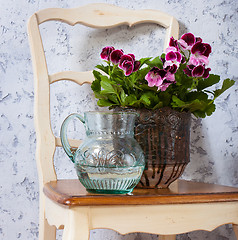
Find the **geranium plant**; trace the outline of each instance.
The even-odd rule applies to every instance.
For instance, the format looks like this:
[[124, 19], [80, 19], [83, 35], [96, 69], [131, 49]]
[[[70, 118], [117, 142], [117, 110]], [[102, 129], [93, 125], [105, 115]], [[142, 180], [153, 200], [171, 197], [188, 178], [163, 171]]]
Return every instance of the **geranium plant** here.
[[227, 79], [224, 80], [220, 89], [212, 90], [209, 88], [220, 81], [220, 76], [214, 74], [210, 74], [211, 69], [208, 67], [209, 61], [209, 56], [211, 52], [211, 47], [208, 43], [204, 43], [200, 37], [196, 37], [191, 33], [185, 33], [178, 41], [171, 37], [169, 46], [162, 55], [154, 58], [143, 58], [137, 61], [133, 54], [127, 54], [121, 49], [116, 49], [110, 46], [103, 48], [100, 55], [106, 64], [97, 65], [96, 68], [102, 71], [93, 71], [95, 79], [92, 84], [92, 88], [98, 101], [98, 106], [112, 108], [118, 106], [125, 108], [145, 108], [153, 110], [164, 107], [169, 107], [178, 111], [189, 111], [198, 117], [203, 117], [210, 116], [215, 110], [214, 100], [235, 83], [233, 80]]

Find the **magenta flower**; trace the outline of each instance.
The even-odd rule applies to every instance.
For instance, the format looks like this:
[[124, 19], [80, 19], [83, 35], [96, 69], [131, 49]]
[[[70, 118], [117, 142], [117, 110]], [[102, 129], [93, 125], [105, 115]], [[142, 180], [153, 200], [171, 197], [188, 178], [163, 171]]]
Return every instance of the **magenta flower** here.
[[182, 58], [181, 52], [177, 51], [176, 47], [168, 47], [166, 50], [165, 60], [167, 60], [164, 63], [164, 67], [166, 70], [168, 66], [172, 66], [175, 65], [177, 66], [176, 71], [179, 66], [181, 62]]
[[115, 48], [111, 46], [106, 46], [108, 47], [104, 47], [102, 50], [101, 55], [100, 53], [101, 58], [105, 60], [110, 61], [110, 55], [113, 50], [115, 50]]
[[164, 91], [167, 89], [170, 84], [175, 83], [175, 79], [174, 74], [170, 74], [172, 73], [165, 71], [163, 68], [163, 70], [156, 67], [153, 67], [147, 74], [145, 77], [148, 83], [148, 86], [151, 87], [157, 86], [158, 88], [158, 90]]
[[174, 64], [169, 66], [168, 66], [165, 68], [164, 68], [166, 71], [172, 73], [170, 74], [175, 74], [177, 72], [178, 66]]
[[183, 49], [190, 50], [195, 43], [196, 40], [194, 35], [191, 33], [185, 33], [187, 34], [183, 34], [181, 38], [178, 41]]
[[179, 50], [178, 41], [176, 40], [172, 37], [170, 39], [169, 46], [171, 47], [175, 47], [178, 52]]
[[211, 68], [206, 68], [204, 71], [204, 73], [202, 77], [204, 78], [208, 78], [209, 77], [209, 73], [211, 70]]
[[198, 37], [197, 36], [195, 42], [202, 42], [202, 38]]
[[127, 54], [132, 57], [133, 61], [135, 61], [135, 55], [133, 54]]
[[135, 61], [135, 56], [133, 54], [129, 54], [127, 55], [122, 55], [118, 65], [120, 69], [121, 68], [124, 72], [126, 76], [128, 76], [133, 72], [137, 71], [138, 70], [140, 66], [140, 62], [139, 61]]
[[169, 82], [165, 83], [165, 82], [157, 88], [159, 89], [157, 90], [165, 91], [172, 83], [173, 82]]
[[118, 66], [123, 70], [126, 76], [128, 76], [133, 72], [134, 62], [133, 58], [129, 55], [122, 55], [122, 57], [121, 58]]
[[148, 82], [148, 86], [151, 87], [156, 86], [160, 86], [163, 82], [163, 80], [167, 72], [164, 70], [162, 70], [156, 67], [153, 67], [147, 74], [145, 77], [145, 78]]
[[135, 61], [134, 64], [133, 72], [137, 72], [135, 71], [139, 70], [140, 66], [140, 61]]
[[110, 59], [113, 64], [117, 65], [120, 61], [121, 58], [123, 54], [123, 51], [118, 49], [117, 50], [113, 50], [110, 55]]
[[198, 77], [207, 78], [209, 77], [209, 73], [211, 69], [209, 68], [206, 69], [204, 66], [205, 65], [200, 65], [196, 66], [192, 65], [188, 65], [186, 69], [183, 70], [185, 74], [191, 77]]
[[192, 46], [191, 51], [191, 56], [189, 60], [189, 64], [195, 65], [196, 66], [201, 64], [208, 65], [209, 61], [208, 59], [209, 55], [211, 52], [211, 46], [209, 44], [198, 41]]

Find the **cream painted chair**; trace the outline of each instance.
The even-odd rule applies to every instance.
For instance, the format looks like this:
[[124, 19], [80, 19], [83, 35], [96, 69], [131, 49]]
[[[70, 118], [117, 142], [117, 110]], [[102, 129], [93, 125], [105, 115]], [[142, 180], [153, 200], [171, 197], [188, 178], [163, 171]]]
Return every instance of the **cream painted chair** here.
[[[92, 4], [74, 9], [44, 9], [31, 16], [28, 25], [28, 30], [34, 71], [35, 91], [35, 123], [37, 143], [36, 157], [38, 170], [40, 190], [40, 216], [39, 239], [52, 240], [56, 238], [56, 228], [60, 229], [64, 228], [63, 240], [88, 240], [90, 229], [104, 228], [115, 230], [122, 234], [133, 232], [146, 232], [160, 235], [160, 239], [174, 240], [178, 234], [199, 229], [210, 230], [227, 223], [233, 223], [237, 232], [238, 216], [238, 189], [205, 184], [199, 184], [180, 180], [169, 189], [157, 190], [136, 189], [131, 196], [125, 195], [121, 196], [115, 195], [95, 195], [87, 193], [78, 180], [57, 180], [53, 162], [54, 153], [56, 148], [61, 146], [60, 139], [54, 136], [51, 129], [50, 112], [50, 84], [62, 80], [68, 80], [73, 81], [81, 85], [85, 83], [91, 83], [93, 79], [92, 72], [59, 72], [49, 76], [39, 28], [40, 24], [47, 21], [56, 20], [62, 21], [72, 25], [79, 23], [94, 28], [109, 28], [125, 24], [130, 26], [140, 23], [152, 22], [161, 25], [167, 29], [164, 47], [168, 46], [170, 36], [178, 37], [178, 23], [175, 18], [159, 11], [151, 10], [129, 10], [106, 4]], [[81, 141], [70, 140], [71, 147], [77, 147]]]

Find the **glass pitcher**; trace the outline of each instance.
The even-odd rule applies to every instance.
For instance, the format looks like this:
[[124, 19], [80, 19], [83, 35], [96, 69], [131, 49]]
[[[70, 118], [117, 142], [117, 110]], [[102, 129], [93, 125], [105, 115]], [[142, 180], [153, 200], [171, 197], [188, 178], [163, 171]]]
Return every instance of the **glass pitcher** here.
[[[84, 113], [84, 117], [75, 113], [68, 116], [64, 121], [62, 125], [60, 134], [62, 145], [65, 151], [74, 164], [79, 180], [89, 192], [99, 193], [120, 194], [131, 192], [138, 183], [142, 175], [145, 164], [143, 152], [139, 144], [134, 138], [134, 126], [137, 115], [136, 113], [128, 112], [95, 112], [92, 111]], [[75, 117], [83, 123], [86, 130], [86, 137], [83, 142], [76, 151], [72, 151], [72, 150], [67, 139], [67, 127], [70, 120]]]

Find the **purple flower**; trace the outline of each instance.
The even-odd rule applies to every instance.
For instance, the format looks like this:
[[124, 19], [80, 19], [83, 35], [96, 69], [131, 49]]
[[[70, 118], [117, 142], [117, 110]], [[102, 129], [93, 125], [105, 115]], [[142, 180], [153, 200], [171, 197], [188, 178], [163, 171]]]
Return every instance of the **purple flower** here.
[[118, 49], [117, 50], [113, 50], [110, 55], [110, 59], [113, 64], [117, 65], [120, 61], [121, 58], [123, 54], [123, 51]]
[[196, 66], [192, 65], [188, 65], [186, 69], [183, 70], [185, 74], [191, 77], [197, 77], [208, 78], [209, 74], [210, 68], [205, 69], [204, 65], [200, 65]]
[[190, 50], [193, 45], [194, 45], [196, 40], [194, 35], [191, 33], [185, 33], [187, 34], [183, 34], [181, 38], [178, 41], [183, 49]]
[[115, 48], [111, 46], [106, 46], [108, 47], [104, 47], [102, 50], [101, 55], [100, 53], [101, 58], [105, 60], [110, 61], [110, 55], [113, 50], [115, 50]]
[[156, 68], [158, 67], [153, 67], [147, 74], [145, 77], [148, 83], [148, 86], [151, 87], [157, 86], [158, 88], [158, 90], [165, 91], [168, 87], [170, 84], [175, 83], [175, 79], [174, 74], [170, 74], [172, 73], [165, 71], [167, 70]]
[[209, 55], [211, 52], [211, 46], [209, 44], [198, 41], [192, 46], [191, 51], [191, 56], [189, 60], [189, 64], [195, 65], [196, 66], [201, 64], [208, 65], [209, 61], [208, 59]]
[[127, 55], [122, 55], [118, 65], [120, 69], [121, 68], [124, 72], [126, 76], [128, 76], [133, 72], [137, 71], [138, 70], [140, 66], [140, 62], [139, 61], [135, 61], [135, 56], [133, 54], [129, 54]]

